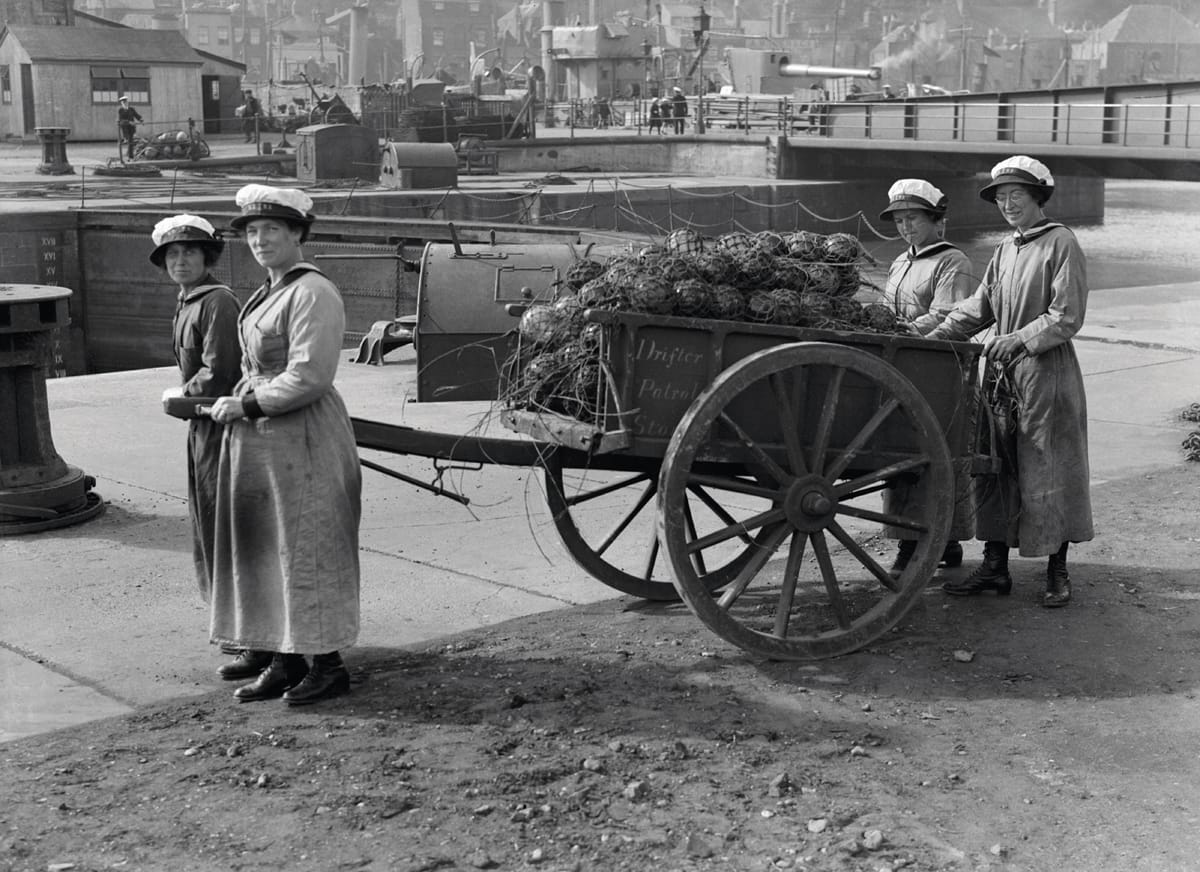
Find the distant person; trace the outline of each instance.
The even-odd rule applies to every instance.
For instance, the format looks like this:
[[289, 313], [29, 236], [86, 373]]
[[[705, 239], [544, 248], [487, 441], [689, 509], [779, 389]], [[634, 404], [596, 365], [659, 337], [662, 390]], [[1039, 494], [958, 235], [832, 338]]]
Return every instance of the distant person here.
[[[150, 235], [155, 246], [148, 258], [178, 287], [177, 304], [172, 326], [172, 346], [182, 382], [163, 391], [162, 400], [180, 397], [216, 397], [231, 394], [242, 373], [237, 321], [241, 305], [231, 289], [214, 278], [211, 271], [223, 252], [224, 244], [208, 221], [195, 215], [181, 214], [158, 221]], [[191, 417], [188, 422], [187, 455], [188, 508], [193, 536], [193, 563], [201, 597], [206, 604], [211, 600], [218, 468], [224, 427], [207, 417]], [[231, 680], [255, 676], [268, 664], [247, 652], [217, 670], [222, 677]]]
[[894, 100], [899, 98], [894, 92], [891, 86], [886, 83], [883, 87], [882, 99], [887, 100]]
[[350, 677], [339, 652], [357, 641], [360, 619], [359, 523], [361, 512], [361, 472], [350, 417], [334, 382], [345, 334], [345, 309], [339, 289], [302, 254], [313, 221], [312, 200], [302, 190], [251, 184], [239, 189], [235, 202], [242, 211], [230, 225], [244, 236], [250, 252], [268, 276], [238, 315], [243, 375], [231, 394], [215, 401], [210, 415], [226, 427], [217, 482], [216, 547], [210, 634], [213, 642], [269, 654], [271, 662], [255, 681], [238, 688], [234, 697], [243, 702], [279, 698], [290, 706], [314, 703], [350, 690]]
[[688, 114], [688, 105], [682, 89], [677, 86], [673, 88], [673, 93], [671, 99], [672, 116], [674, 119], [674, 132], [677, 134], [683, 134], [685, 130], [685, 119]]
[[248, 88], [244, 93], [244, 100], [241, 107], [242, 129], [247, 143], [254, 141], [258, 131], [258, 119], [261, 115], [261, 104]]
[[143, 121], [142, 117], [130, 104], [130, 99], [126, 94], [118, 97], [118, 105], [117, 116], [120, 141], [127, 145], [127, 156], [130, 161], [134, 156], [134, 143], [137, 125]]
[[1044, 207], [1054, 192], [1054, 180], [1048, 168], [1038, 160], [1020, 154], [996, 164], [979, 196], [995, 205], [1014, 233], [997, 246], [974, 295], [956, 306], [928, 336], [940, 339], [966, 339], [994, 325], [995, 333], [983, 345], [987, 363], [984, 384], [995, 424], [999, 473], [976, 479], [977, 537], [985, 542], [983, 561], [968, 577], [943, 584], [945, 593], [961, 596], [986, 592], [1010, 594], [1013, 582], [1008, 568], [1009, 549], [1016, 546], [1022, 556], [1048, 556], [1042, 605], [1050, 609], [1067, 605], [1072, 595], [1067, 563], [1068, 544], [1093, 539], [1088, 453], [1086, 397], [1082, 372], [1071, 339], [1083, 325], [1089, 293], [1085, 257], [1073, 232], [1045, 216]]
[[[894, 260], [889, 269], [885, 287], [888, 302], [916, 334], [925, 335], [937, 327], [957, 304], [971, 295], [978, 283], [970, 260], [960, 249], [944, 240], [948, 199], [941, 190], [923, 179], [908, 178], [896, 181], [888, 190], [888, 205], [879, 216], [881, 221], [891, 221], [907, 246]], [[973, 535], [970, 481], [968, 476], [957, 477], [951, 528], [939, 564], [950, 569], [962, 563], [961, 540]], [[903, 516], [907, 508], [929, 498], [916, 478], [901, 475], [883, 492], [884, 510], [888, 515]], [[890, 572], [896, 577], [907, 567], [915, 551], [918, 540], [917, 534], [898, 528], [888, 528], [887, 535], [899, 539], [896, 557]]]
[[852, 83], [849, 88], [845, 98], [847, 102], [858, 101], [862, 95], [862, 88], [856, 83]]
[[597, 98], [596, 108], [598, 119], [598, 126], [603, 129], [610, 127], [611, 119], [611, 107], [607, 98], [602, 96]]
[[828, 109], [828, 93], [820, 82], [813, 82], [810, 88], [808, 111], [809, 126], [808, 132], [824, 136], [826, 124], [825, 116]]
[[648, 115], [649, 120], [648, 122], [649, 132], [654, 133], [663, 134], [663, 103], [658, 99], [652, 99], [649, 104]]

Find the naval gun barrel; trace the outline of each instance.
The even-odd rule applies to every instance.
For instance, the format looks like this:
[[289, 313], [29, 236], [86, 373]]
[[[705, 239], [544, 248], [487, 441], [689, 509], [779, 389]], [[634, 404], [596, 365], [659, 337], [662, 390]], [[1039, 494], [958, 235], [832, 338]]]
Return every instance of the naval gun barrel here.
[[877, 80], [881, 78], [882, 72], [880, 67], [860, 68], [847, 68], [831, 66], [822, 66], [787, 63], [781, 63], [779, 67], [779, 75], [785, 77], [804, 77], [809, 76], [822, 78], [853, 77]]

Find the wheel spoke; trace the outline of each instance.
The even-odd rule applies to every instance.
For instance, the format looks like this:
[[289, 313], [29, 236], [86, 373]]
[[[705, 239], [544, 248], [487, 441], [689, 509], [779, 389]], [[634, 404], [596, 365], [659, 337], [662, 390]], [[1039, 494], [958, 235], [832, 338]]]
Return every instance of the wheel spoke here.
[[[683, 503], [684, 515], [686, 534], [690, 540], [695, 540], [698, 536], [694, 518], [689, 501], [685, 499]], [[693, 564], [697, 572], [702, 576], [707, 574], [702, 551], [692, 554]], [[657, 546], [658, 541], [656, 537], [655, 544]]]
[[739, 537], [747, 533], [751, 530], [784, 520], [786, 511], [780, 507], [774, 507], [768, 510], [753, 515], [748, 518], [710, 533], [703, 537], [687, 543], [687, 553], [692, 554], [735, 537]]
[[565, 504], [569, 507], [573, 507], [591, 500], [625, 488], [631, 487], [642, 481], [653, 481], [654, 476], [648, 472], [620, 480], [588, 492], [567, 496], [564, 492], [563, 497]]
[[865, 567], [871, 572], [882, 585], [893, 592], [898, 592], [899, 588], [896, 582], [891, 576], [888, 570], [884, 569], [841, 525], [834, 521], [827, 528], [834, 537]]
[[642, 577], [644, 581], [650, 581], [653, 577], [654, 570], [660, 550], [660, 542], [657, 534], [657, 530], [651, 527], [651, 541], [643, 571]]
[[[734, 525], [738, 523], [732, 515], [701, 487], [695, 484], [688, 484], [688, 491], [696, 495], [717, 518], [727, 525]], [[740, 538], [747, 544], [752, 544], [752, 540], [747, 534], [741, 534]], [[695, 537], [696, 533], [695, 529], [690, 529], [689, 537]]]
[[722, 593], [716, 604], [725, 611], [740, 597], [784, 539], [793, 529], [788, 523], [780, 523], [767, 534], [759, 550], [755, 551], [750, 560]]
[[841, 482], [834, 486], [833, 494], [840, 500], [852, 499], [865, 493], [875, 492], [876, 487], [862, 492], [858, 489], [881, 482], [885, 482], [897, 475], [916, 468], [928, 466], [929, 460], [925, 457], [920, 457], [897, 462], [870, 472], [856, 478]]
[[775, 395], [779, 421], [791, 468], [794, 475], [799, 476], [807, 473], [807, 466], [804, 459], [795, 411], [799, 408], [798, 397], [800, 382], [799, 376], [794, 380], [792, 396], [789, 396], [782, 374], [777, 372], [770, 375], [770, 383]]
[[811, 467], [814, 472], [821, 473], [824, 467], [824, 457], [832, 431], [832, 427], [840, 396], [841, 386], [845, 371], [844, 367], [836, 367], [827, 388], [812, 448], [812, 458]]
[[912, 520], [898, 515], [888, 514], [850, 505], [845, 503], [839, 503], [836, 509], [837, 514], [845, 515], [918, 532], [925, 532], [929, 529], [927, 523], [917, 520]]
[[777, 501], [782, 498], [781, 490], [775, 488], [771, 488], [736, 477], [731, 476], [723, 477], [709, 474], [693, 473], [689, 477], [689, 484], [703, 485], [718, 490], [722, 490], [761, 498], [772, 501]]
[[817, 560], [831, 605], [835, 613], [839, 627], [844, 630], [850, 629], [852, 622], [841, 593], [826, 541], [821, 531], [816, 531], [812, 536], [813, 550]]
[[612, 544], [628, 527], [637, 515], [641, 512], [654, 496], [657, 489], [657, 483], [652, 481], [640, 495], [631, 509], [614, 527], [595, 549], [597, 554], [603, 555]]
[[825, 473], [825, 477], [829, 480], [836, 480], [858, 454], [867, 442], [883, 423], [899, 406], [899, 400], [893, 397], [881, 406], [841, 453], [839, 457]]
[[773, 633], [777, 638], [786, 638], [791, 609], [794, 601], [794, 597], [808, 536], [804, 531], [797, 531], [791, 541], [778, 605]]
[[738, 438], [751, 452], [754, 456], [756, 461], [762, 465], [775, 481], [782, 485], [786, 485], [792, 481], [793, 477], [779, 466], [757, 443], [747, 432], [730, 417], [726, 411], [722, 410], [719, 415], [719, 419], [736, 434]]

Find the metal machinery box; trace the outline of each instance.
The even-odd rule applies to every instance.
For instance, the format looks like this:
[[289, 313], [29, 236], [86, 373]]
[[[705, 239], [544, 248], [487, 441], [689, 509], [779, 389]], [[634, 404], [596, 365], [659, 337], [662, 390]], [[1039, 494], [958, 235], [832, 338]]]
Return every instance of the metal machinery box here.
[[428, 243], [421, 256], [417, 299], [418, 315], [414, 341], [417, 357], [417, 399], [422, 402], [496, 399], [498, 393], [500, 368], [516, 348], [515, 337], [519, 319], [507, 311], [507, 305], [554, 301], [568, 267], [585, 257], [603, 262], [623, 246], [597, 246], [593, 244], [553, 243], [454, 244]]
[[449, 143], [424, 143], [388, 142], [384, 148], [378, 180], [382, 186], [394, 189], [424, 189], [454, 187], [458, 181], [458, 156], [454, 146]]
[[303, 127], [297, 131], [296, 164], [296, 176], [302, 182], [355, 178], [372, 182], [376, 181], [380, 163], [378, 134], [371, 128], [353, 124], [320, 124]]

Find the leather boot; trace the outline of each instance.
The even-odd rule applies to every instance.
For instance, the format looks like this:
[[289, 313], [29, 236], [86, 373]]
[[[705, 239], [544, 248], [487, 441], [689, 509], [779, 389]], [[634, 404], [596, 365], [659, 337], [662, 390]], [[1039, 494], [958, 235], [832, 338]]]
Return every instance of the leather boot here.
[[963, 579], [948, 581], [942, 585], [943, 591], [951, 595], [962, 596], [976, 595], [988, 591], [993, 591], [1000, 595], [1011, 594], [1012, 580], [1008, 570], [1008, 546], [1002, 542], [990, 541], [985, 543], [983, 561], [975, 570]]
[[898, 578], [906, 568], [909, 563], [916, 548], [917, 540], [899, 540], [897, 552], [895, 559], [890, 569], [890, 575], [894, 578]]
[[219, 667], [217, 673], [223, 680], [238, 680], [257, 677], [270, 663], [272, 659], [272, 652], [246, 649], [238, 652], [236, 659]]
[[310, 704], [348, 692], [350, 685], [350, 676], [338, 652], [334, 651], [326, 654], [314, 655], [312, 667], [302, 682], [282, 695], [285, 703], [292, 706]]
[[234, 695], [237, 700], [244, 702], [279, 698], [288, 689], [300, 683], [309, 669], [302, 655], [273, 652], [271, 662], [255, 681], [238, 688]]
[[961, 566], [963, 555], [963, 550], [959, 540], [948, 540], [945, 546], [939, 563], [939, 567], [944, 568], [955, 568]]
[[1066, 606], [1069, 602], [1071, 597], [1071, 587], [1066, 562], [1068, 543], [1063, 543], [1058, 553], [1050, 556], [1048, 560], [1046, 588], [1042, 603], [1045, 608], [1058, 608]]

